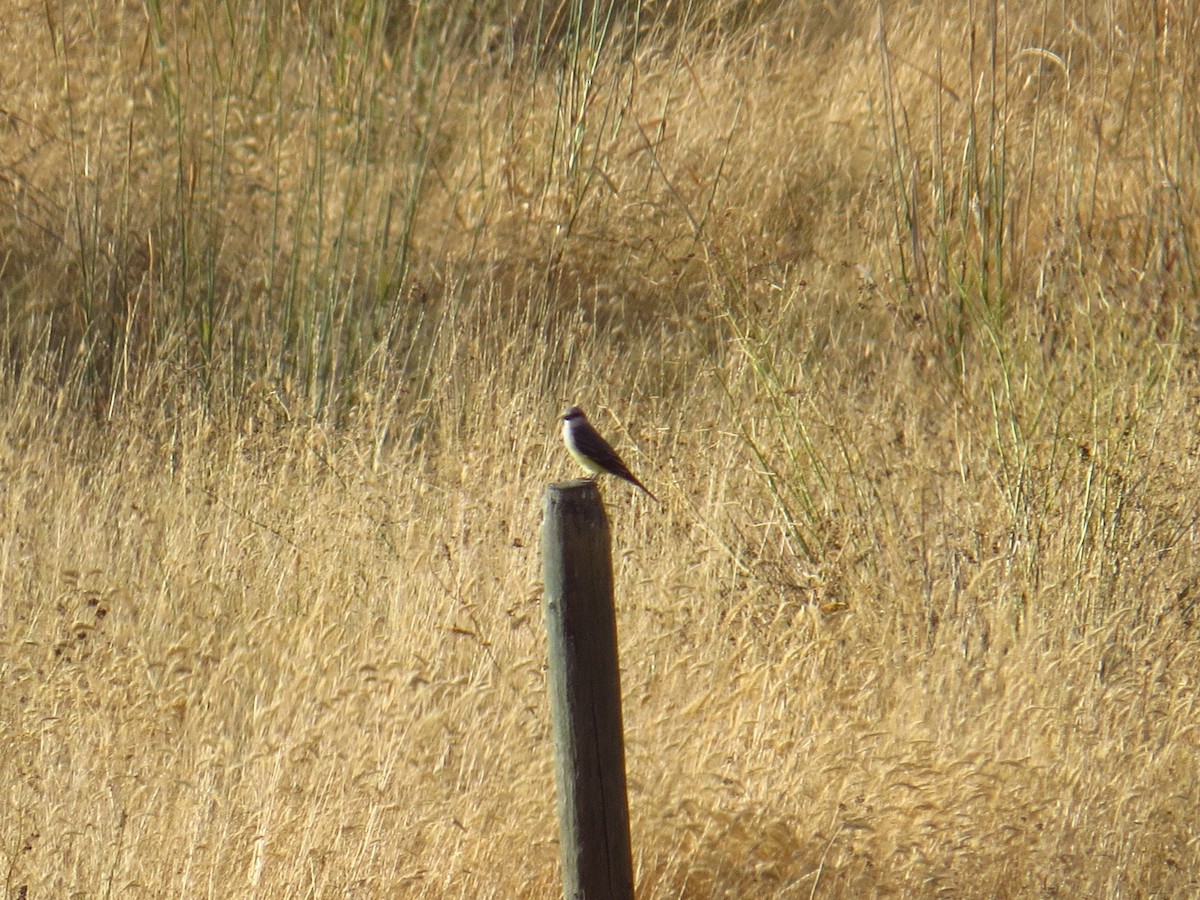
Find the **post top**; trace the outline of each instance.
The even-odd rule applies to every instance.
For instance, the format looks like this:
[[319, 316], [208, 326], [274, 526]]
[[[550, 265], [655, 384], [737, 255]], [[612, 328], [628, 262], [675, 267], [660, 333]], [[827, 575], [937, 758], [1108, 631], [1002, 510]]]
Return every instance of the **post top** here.
[[599, 494], [595, 479], [587, 478], [577, 478], [566, 481], [552, 483], [547, 486], [547, 493], [562, 494], [585, 494], [589, 492]]
[[599, 490], [594, 480], [584, 478], [549, 484], [545, 490], [543, 508], [546, 515], [559, 515], [578, 520], [597, 523], [607, 520]]

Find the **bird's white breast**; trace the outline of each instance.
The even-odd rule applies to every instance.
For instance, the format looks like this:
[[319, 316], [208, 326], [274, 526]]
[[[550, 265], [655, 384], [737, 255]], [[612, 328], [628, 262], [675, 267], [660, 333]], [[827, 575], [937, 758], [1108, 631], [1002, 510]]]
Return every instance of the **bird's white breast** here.
[[604, 472], [603, 468], [581, 452], [575, 441], [574, 422], [564, 420], [562, 432], [565, 445], [571, 454], [581, 466], [590, 474], [598, 474]]

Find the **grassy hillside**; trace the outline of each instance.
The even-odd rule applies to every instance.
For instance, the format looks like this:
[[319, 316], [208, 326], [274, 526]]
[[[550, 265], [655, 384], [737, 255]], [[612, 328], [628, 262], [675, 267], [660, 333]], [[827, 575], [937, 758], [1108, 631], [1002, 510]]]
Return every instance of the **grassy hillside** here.
[[1191, 5], [868, 3], [444, 3], [1, 2], [8, 55], [0, 114], [0, 715], [0, 896], [551, 897], [560, 895], [537, 545], [543, 486], [576, 474], [558, 438], [556, 415], [579, 401], [664, 504], [660, 509], [617, 482], [603, 485], [613, 528], [638, 897], [1188, 897], [1200, 892], [1200, 615], [1199, 130], [1196, 10]]

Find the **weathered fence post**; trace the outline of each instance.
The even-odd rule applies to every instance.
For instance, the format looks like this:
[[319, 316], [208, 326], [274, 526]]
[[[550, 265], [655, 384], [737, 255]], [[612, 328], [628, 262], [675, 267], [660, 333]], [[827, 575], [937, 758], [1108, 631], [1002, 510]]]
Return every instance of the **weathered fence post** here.
[[569, 900], [632, 899], [633, 885], [609, 525], [595, 483], [581, 480], [550, 485], [545, 493], [542, 543], [549, 653], [549, 688], [554, 735], [564, 896]]

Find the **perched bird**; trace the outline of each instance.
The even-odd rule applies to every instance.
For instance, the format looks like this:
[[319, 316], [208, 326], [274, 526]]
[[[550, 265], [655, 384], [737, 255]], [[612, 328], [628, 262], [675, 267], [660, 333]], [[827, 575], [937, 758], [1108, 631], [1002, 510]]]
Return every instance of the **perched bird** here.
[[572, 406], [563, 416], [563, 438], [568, 450], [593, 479], [606, 472], [623, 479], [638, 487], [654, 500], [660, 502], [631, 472], [616, 452], [593, 427], [580, 407]]

